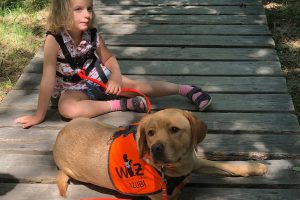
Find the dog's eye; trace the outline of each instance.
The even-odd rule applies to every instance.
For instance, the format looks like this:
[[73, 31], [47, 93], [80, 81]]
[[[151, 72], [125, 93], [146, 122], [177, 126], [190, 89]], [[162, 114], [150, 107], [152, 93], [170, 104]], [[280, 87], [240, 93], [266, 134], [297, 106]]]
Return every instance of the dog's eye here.
[[148, 136], [152, 136], [156, 133], [152, 130], [149, 130], [147, 133]]
[[171, 127], [171, 133], [177, 133], [180, 129], [177, 127]]

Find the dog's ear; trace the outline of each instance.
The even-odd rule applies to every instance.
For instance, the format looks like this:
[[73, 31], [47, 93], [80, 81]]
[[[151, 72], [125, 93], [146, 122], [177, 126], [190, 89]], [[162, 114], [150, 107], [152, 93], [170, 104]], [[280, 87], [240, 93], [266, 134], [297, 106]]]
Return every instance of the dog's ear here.
[[150, 152], [150, 150], [147, 144], [145, 129], [149, 116], [150, 115], [146, 116], [139, 122], [138, 130], [137, 128], [137, 134], [138, 148], [139, 156], [140, 158], [144, 157], [144, 155]]
[[207, 131], [207, 126], [205, 122], [204, 122], [199, 118], [193, 115], [191, 112], [187, 111], [183, 111], [183, 115], [189, 120], [191, 128], [192, 140], [192, 144], [196, 151], [197, 151], [197, 145], [205, 138]]

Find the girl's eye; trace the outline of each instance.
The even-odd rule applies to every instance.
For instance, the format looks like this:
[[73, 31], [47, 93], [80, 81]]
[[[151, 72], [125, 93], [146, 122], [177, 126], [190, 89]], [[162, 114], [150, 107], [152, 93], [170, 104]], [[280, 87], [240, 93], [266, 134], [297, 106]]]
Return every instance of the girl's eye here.
[[171, 133], [175, 133], [179, 132], [180, 129], [177, 127], [171, 127], [170, 131], [171, 129]]
[[73, 10], [75, 11], [81, 11], [83, 9], [79, 7], [78, 7]]
[[92, 6], [91, 8], [90, 6], [87, 10], [90, 12], [94, 11], [93, 10]]
[[149, 130], [147, 133], [148, 136], [152, 136], [156, 133], [152, 130]]

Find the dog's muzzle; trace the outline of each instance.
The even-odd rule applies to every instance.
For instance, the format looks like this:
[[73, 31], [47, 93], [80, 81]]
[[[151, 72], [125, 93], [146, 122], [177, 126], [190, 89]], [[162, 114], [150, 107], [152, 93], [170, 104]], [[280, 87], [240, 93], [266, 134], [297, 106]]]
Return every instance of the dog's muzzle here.
[[165, 161], [165, 156], [164, 151], [165, 153], [165, 147], [162, 143], [158, 142], [151, 146], [151, 152], [152, 156], [155, 161]]

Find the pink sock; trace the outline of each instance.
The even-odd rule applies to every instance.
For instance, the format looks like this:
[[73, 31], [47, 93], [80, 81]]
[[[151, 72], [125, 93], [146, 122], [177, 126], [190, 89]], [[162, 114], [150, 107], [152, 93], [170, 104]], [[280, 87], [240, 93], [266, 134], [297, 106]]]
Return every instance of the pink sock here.
[[189, 92], [193, 89], [193, 87], [189, 85], [179, 85], [179, 94], [183, 96], [186, 96], [188, 93]]
[[[111, 111], [121, 111], [122, 109], [121, 105], [121, 101], [119, 100], [110, 100], [112, 101], [108, 101], [110, 105]], [[127, 108], [130, 110], [134, 110], [133, 101], [132, 103], [132, 98], [130, 98], [126, 100], [127, 102]], [[144, 105], [141, 101], [141, 103], [140, 107], [142, 107], [143, 109]]]
[[[179, 85], [179, 94], [183, 96], [187, 96], [187, 95], [193, 88], [192, 86], [188, 85]], [[197, 93], [195, 93], [192, 97], [192, 98], [194, 102], [197, 98], [198, 97], [203, 93], [199, 92]], [[199, 108], [200, 108], [208, 103], [208, 101], [206, 100], [204, 101], [202, 101], [199, 106]]]
[[108, 101], [110, 105], [111, 111], [120, 111], [121, 109], [121, 107], [120, 100], [112, 100]]

